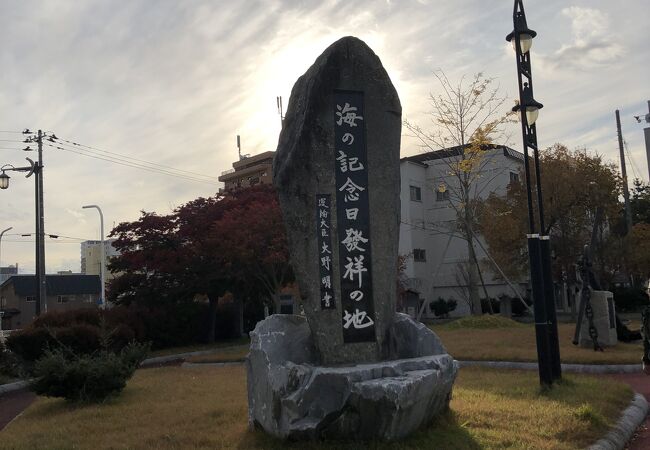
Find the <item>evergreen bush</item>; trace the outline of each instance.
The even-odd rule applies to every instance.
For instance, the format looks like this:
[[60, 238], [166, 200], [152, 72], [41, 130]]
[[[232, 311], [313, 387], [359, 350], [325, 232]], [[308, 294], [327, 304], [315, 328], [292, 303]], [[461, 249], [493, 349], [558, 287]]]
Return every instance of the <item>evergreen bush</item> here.
[[34, 368], [34, 381], [30, 384], [31, 388], [36, 394], [52, 397], [61, 397], [72, 402], [99, 402], [122, 391], [140, 363], [145, 359], [149, 349], [149, 345], [132, 342], [117, 353], [104, 349], [99, 352], [91, 354], [79, 354], [66, 347], [59, 347], [53, 350], [46, 350], [44, 356], [37, 361]]

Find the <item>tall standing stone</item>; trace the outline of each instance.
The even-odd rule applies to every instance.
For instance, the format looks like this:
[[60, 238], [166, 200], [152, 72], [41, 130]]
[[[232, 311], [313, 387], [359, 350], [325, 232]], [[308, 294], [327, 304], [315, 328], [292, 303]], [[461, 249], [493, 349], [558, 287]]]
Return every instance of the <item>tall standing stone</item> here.
[[293, 87], [274, 162], [274, 184], [278, 192], [288, 234], [292, 262], [300, 288], [305, 312], [322, 364], [353, 363], [378, 361], [387, 355], [386, 333], [395, 317], [397, 260], [400, 205], [399, 158], [401, 127], [401, 107], [397, 93], [379, 59], [365, 43], [355, 37], [345, 37], [330, 45]]

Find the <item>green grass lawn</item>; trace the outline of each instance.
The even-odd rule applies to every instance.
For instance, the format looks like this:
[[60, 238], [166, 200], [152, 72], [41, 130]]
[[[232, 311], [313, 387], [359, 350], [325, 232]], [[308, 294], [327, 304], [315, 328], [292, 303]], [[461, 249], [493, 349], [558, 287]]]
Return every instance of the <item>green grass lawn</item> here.
[[547, 392], [540, 392], [536, 371], [498, 371], [479, 368], [462, 368], [454, 390], [450, 411], [439, 418], [435, 424], [398, 443], [321, 442], [303, 443], [286, 443], [272, 438], [259, 431], [249, 431], [247, 421], [246, 378], [244, 366], [189, 368], [170, 367], [137, 371], [121, 396], [99, 405], [75, 406], [58, 399], [40, 398], [0, 434], [0, 447], [15, 449], [106, 449], [110, 448], [159, 449], [325, 449], [330, 450], [367, 448], [384, 449], [454, 449], [505, 448], [566, 449], [584, 448], [602, 436], [617, 419], [632, 397], [630, 387], [604, 378], [566, 375], [562, 384]]
[[[491, 360], [533, 362], [537, 360], [534, 325], [530, 324], [523, 324], [497, 316], [481, 316], [479, 317], [468, 317], [440, 325], [431, 326], [432, 330], [439, 336], [449, 353], [457, 360]], [[607, 347], [604, 352], [595, 352], [589, 348], [581, 348], [572, 344], [575, 328], [575, 324], [558, 324], [561, 361], [565, 363], [598, 364], [640, 364], [643, 353], [642, 341], [631, 343], [619, 343], [613, 347]]]

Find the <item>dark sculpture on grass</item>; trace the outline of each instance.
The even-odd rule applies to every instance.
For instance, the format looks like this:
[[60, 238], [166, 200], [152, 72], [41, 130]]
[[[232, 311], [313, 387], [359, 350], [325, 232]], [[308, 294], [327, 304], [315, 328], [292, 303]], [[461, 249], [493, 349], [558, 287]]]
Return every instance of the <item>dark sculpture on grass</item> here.
[[395, 314], [400, 200], [399, 154], [401, 131], [401, 106], [396, 92], [378, 57], [361, 40], [349, 36], [332, 44], [294, 85], [274, 163], [274, 183], [278, 191], [290, 245], [292, 263], [299, 284], [305, 315], [274, 315], [259, 323], [251, 335], [251, 350], [247, 360], [249, 413], [250, 423], [276, 436], [287, 438], [399, 438], [430, 422], [448, 406], [458, 366], [432, 331], [403, 314]]

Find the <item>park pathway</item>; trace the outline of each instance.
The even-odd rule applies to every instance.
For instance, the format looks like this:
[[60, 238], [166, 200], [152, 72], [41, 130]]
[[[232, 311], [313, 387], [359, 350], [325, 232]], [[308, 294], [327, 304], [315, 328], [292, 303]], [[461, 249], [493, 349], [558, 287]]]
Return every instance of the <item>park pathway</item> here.
[[[633, 390], [643, 395], [650, 403], [650, 377], [641, 372], [637, 373], [625, 374], [615, 374], [605, 375], [607, 376], [628, 384], [633, 388]], [[628, 450], [646, 450], [650, 449], [650, 416], [648, 416], [643, 424], [637, 430], [637, 435], [629, 444]]]
[[25, 389], [11, 392], [0, 395], [0, 431], [31, 404], [35, 400], [36, 395]]

